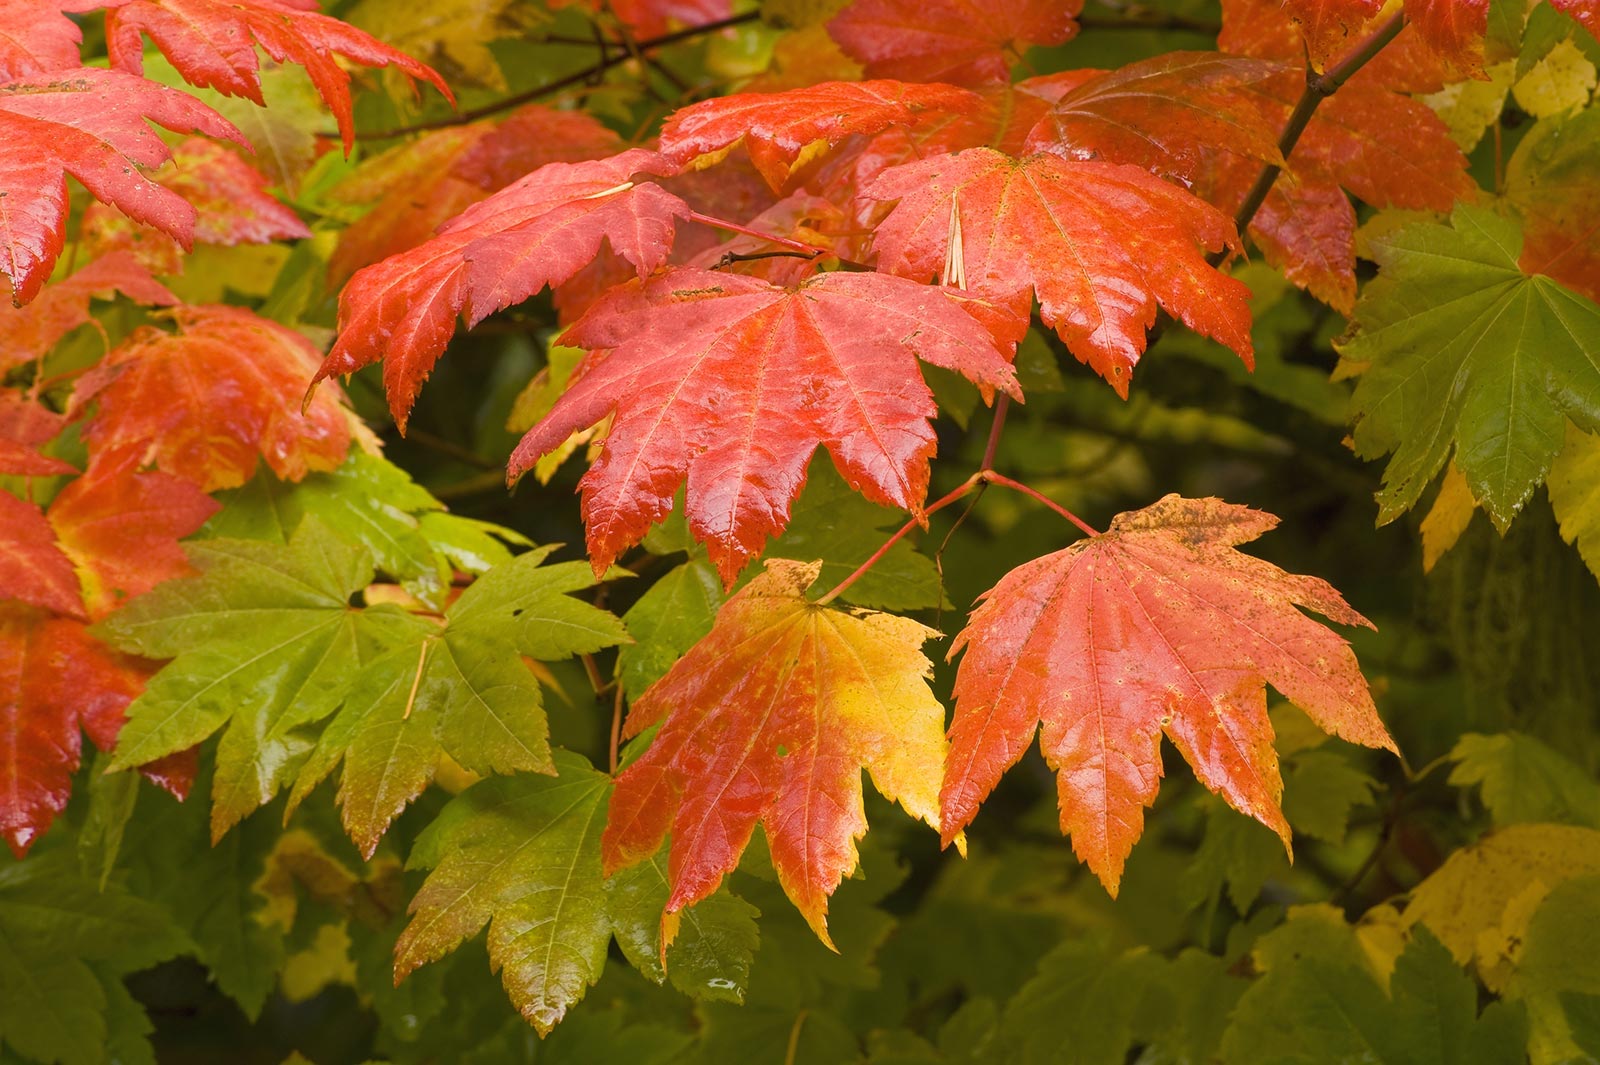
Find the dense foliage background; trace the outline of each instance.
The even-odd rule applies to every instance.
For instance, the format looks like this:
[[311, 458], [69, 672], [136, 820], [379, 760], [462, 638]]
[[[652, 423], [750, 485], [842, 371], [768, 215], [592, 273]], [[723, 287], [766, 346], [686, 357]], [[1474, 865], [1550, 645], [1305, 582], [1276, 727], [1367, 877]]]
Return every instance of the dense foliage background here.
[[[0, 320], [0, 832], [0, 1062], [728, 1062], [923, 1065], [989, 1062], [1490, 1063], [1600, 1061], [1600, 443], [1600, 7], [1582, 0], [1290, 0], [1049, 3], [1042, 0], [597, 0], [358, 0], [317, 8], [284, 0], [123, 0], [110, 4], [0, 1], [0, 233], [14, 304]], [[1041, 495], [1097, 529], [1170, 493], [1257, 507], [1282, 523], [1244, 551], [1329, 583], [1376, 628], [1342, 624], [1396, 752], [1352, 710], [1301, 712], [1273, 691], [1253, 755], [1187, 754], [1232, 789], [1226, 802], [1164, 743], [1159, 797], [1111, 858], [1062, 835], [1056, 774], [1031, 741], [955, 848], [867, 786], [859, 868], [842, 852], [797, 875], [764, 829], [720, 857], [601, 853], [613, 779], [650, 749], [626, 715], [723, 671], [762, 678], [776, 658], [738, 659], [739, 617], [646, 698], [770, 559], [823, 563], [811, 594], [928, 625], [934, 731], [960, 708], [948, 652], [975, 602], [1014, 569], [1085, 539]], [[970, 355], [921, 370], [938, 403], [928, 500], [954, 497], [851, 582], [907, 517], [889, 488], [817, 451], [788, 519], [710, 521], [720, 474], [657, 470], [580, 513], [577, 482], [639, 416], [672, 409], [649, 376], [612, 379], [572, 414], [595, 348], [645, 360], [719, 326], [716, 309], [673, 318], [626, 286], [665, 262], [675, 220], [673, 264], [820, 294], [870, 282], [877, 304], [852, 329], [985, 321], [1041, 295], [1010, 372]], [[1138, 181], [1116, 242], [1065, 241], [971, 192], [928, 209], [943, 266], [890, 268], [889, 202], [941, 195], [939, 163], [986, 144], [1055, 175], [1070, 219], [1120, 162], [1195, 191], [1152, 215]], [[1162, 630], [1225, 660], [1229, 691], [1140, 702], [1154, 729], [1201, 710], [1200, 739], [1227, 734], [1272, 671], [1211, 615], [1177, 611]], [[760, 375], [755, 354], [717, 372], [683, 463], [736, 432], [717, 405]], [[845, 777], [917, 731], [910, 712], [879, 726], [832, 718], [821, 736], [873, 736]], [[1088, 253], [1108, 289], [1046, 298], [1072, 268], [1062, 248]], [[875, 676], [922, 691], [915, 625], [903, 646]], [[1090, 666], [1033, 657], [1044, 689], [1081, 691]], [[932, 164], [892, 197], [865, 193], [882, 169], [923, 158]], [[726, 746], [752, 714], [747, 691], [706, 718]], [[811, 97], [806, 87], [867, 78], [881, 98]], [[708, 808], [771, 801], [744, 775]], [[507, 490], [507, 457], [536, 423], [549, 439], [514, 461], [523, 479]], [[432, 232], [476, 203], [467, 246]], [[604, 516], [677, 496], [663, 522]], [[779, 504], [799, 483], [773, 461], [769, 478]], [[750, 433], [774, 448], [795, 430], [773, 421]], [[926, 450], [903, 458], [909, 508]], [[1234, 243], [1225, 215], [1255, 226]]]

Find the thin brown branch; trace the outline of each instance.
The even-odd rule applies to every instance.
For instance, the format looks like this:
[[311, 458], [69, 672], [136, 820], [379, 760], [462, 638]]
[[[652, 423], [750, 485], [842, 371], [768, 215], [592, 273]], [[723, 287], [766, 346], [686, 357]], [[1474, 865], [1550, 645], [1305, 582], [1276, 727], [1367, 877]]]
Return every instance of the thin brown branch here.
[[[1278, 141], [1279, 156], [1287, 161], [1318, 108], [1399, 34], [1405, 24], [1404, 13], [1397, 13], [1376, 30], [1339, 63], [1319, 75], [1307, 67], [1306, 86], [1291, 113]], [[1282, 166], [1266, 163], [1235, 214], [1235, 227], [1242, 236], [1271, 191], [1282, 171]], [[1220, 264], [1228, 255], [1226, 249], [1208, 256], [1213, 265]]]
[[[483, 106], [439, 119], [383, 130], [356, 134], [358, 140], [368, 141], [392, 139], [412, 134], [467, 124], [517, 107], [587, 82], [613, 67], [632, 60], [632, 55], [625, 50], [608, 54], [591, 66], [567, 76]], [[636, 42], [636, 47], [641, 54], [650, 50], [690, 40], [759, 19], [759, 11], [750, 11], [722, 19]]]

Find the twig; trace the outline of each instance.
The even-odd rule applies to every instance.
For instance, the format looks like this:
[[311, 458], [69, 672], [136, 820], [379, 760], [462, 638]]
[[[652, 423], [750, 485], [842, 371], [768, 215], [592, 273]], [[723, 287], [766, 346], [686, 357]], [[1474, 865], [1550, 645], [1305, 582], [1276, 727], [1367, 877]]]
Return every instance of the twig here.
[[[1319, 106], [1330, 97], [1398, 35], [1405, 25], [1404, 13], [1396, 13], [1343, 60], [1322, 74], [1316, 74], [1308, 65], [1306, 85], [1279, 138], [1278, 146], [1280, 158], [1287, 161]], [[1281, 165], [1268, 163], [1264, 166], [1236, 212], [1235, 226], [1240, 235], [1244, 233], [1274, 186], [1283, 169]], [[1218, 265], [1227, 258], [1228, 252], [1224, 249], [1207, 256], [1212, 265]]]
[[[392, 139], [416, 133], [464, 125], [581, 84], [617, 65], [630, 61], [632, 57], [627, 51], [608, 54], [591, 66], [567, 76], [484, 106], [443, 118], [374, 132], [357, 133], [357, 140], [379, 140]], [[689, 40], [757, 20], [760, 16], [759, 11], [750, 11], [722, 19], [636, 42], [640, 52]]]
[[914, 528], [924, 525], [927, 517], [957, 501], [981, 483], [981, 474], [975, 473], [954, 490], [927, 507], [920, 516], [913, 517], [888, 538], [886, 542], [853, 572], [827, 593], [815, 602], [819, 605], [825, 605], [831, 602], [858, 580], [886, 555], [888, 551]]

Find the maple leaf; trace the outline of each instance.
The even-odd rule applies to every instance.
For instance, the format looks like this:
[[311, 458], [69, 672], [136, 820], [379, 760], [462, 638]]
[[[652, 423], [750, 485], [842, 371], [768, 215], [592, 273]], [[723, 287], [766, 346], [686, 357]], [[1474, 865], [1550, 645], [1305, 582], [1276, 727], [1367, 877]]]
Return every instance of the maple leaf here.
[[[1407, 24], [1421, 41], [1449, 66], [1471, 73], [1482, 72], [1490, 0], [1405, 0], [1404, 9]], [[1305, 39], [1305, 48], [1314, 67], [1319, 71], [1352, 48], [1385, 6], [1382, 0], [1285, 0], [1283, 8], [1299, 25]]]
[[[0, 473], [25, 476], [49, 476], [76, 472], [73, 466], [61, 460], [41, 454], [35, 448], [56, 437], [66, 423], [64, 417], [48, 410], [40, 404], [26, 399], [11, 391], [0, 391]], [[0, 320], [4, 319], [6, 308], [0, 308]]]
[[1042, 720], [1041, 750], [1058, 774], [1061, 826], [1079, 856], [1115, 895], [1125, 860], [1143, 829], [1143, 809], [1156, 798], [1161, 772], [1160, 737], [1169, 737], [1203, 784], [1289, 841], [1289, 828], [1280, 808], [1282, 785], [1263, 689], [1269, 682], [1328, 732], [1364, 745], [1394, 749], [1347, 642], [1295, 608], [1302, 605], [1345, 625], [1370, 625], [1323, 580], [1289, 573], [1233, 549], [1274, 528], [1276, 517], [1213, 499], [1187, 500], [1171, 494], [1151, 506], [1116, 517], [1107, 532], [1011, 570], [982, 600], [950, 651], [961, 654], [940, 817], [946, 842], [969, 824], [1003, 772], [1020, 758]]
[[41, 358], [72, 330], [89, 322], [91, 299], [115, 291], [144, 304], [168, 307], [180, 300], [153, 278], [134, 256], [125, 252], [113, 252], [94, 260], [69, 276], [50, 284], [30, 303], [23, 307], [0, 307], [0, 369]]
[[382, 358], [390, 408], [402, 432], [416, 396], [454, 330], [457, 315], [465, 313], [469, 326], [550, 286], [570, 279], [599, 253], [604, 240], [643, 277], [664, 262], [671, 248], [674, 220], [690, 214], [688, 204], [655, 184], [634, 181], [636, 175], [669, 173], [673, 168], [655, 152], [634, 149], [603, 160], [546, 165], [464, 211], [435, 237], [416, 248], [359, 271], [340, 294], [339, 338], [313, 381], [353, 372]]
[[335, 390], [314, 397], [301, 409], [304, 384], [319, 363], [319, 353], [301, 334], [240, 308], [184, 306], [171, 312], [180, 332], [174, 334], [147, 326], [110, 353], [91, 379], [80, 382], [75, 409], [96, 401], [99, 410], [85, 425], [84, 435], [93, 455], [132, 446], [158, 468], [191, 481], [208, 491], [241, 484], [250, 478], [260, 457], [283, 480], [298, 480], [313, 470], [333, 470], [343, 461], [350, 444], [350, 424]]
[[241, 133], [218, 114], [187, 95], [118, 71], [85, 68], [53, 73], [48, 81], [15, 80], [0, 84], [0, 182], [8, 193], [0, 218], [0, 272], [11, 281], [13, 304], [22, 305], [39, 293], [63, 246], [67, 208], [66, 174], [71, 174], [100, 200], [190, 246], [196, 211], [181, 196], [152, 182], [137, 167], [156, 167], [168, 161], [172, 154], [147, 122], [155, 122], [177, 133], [199, 132], [244, 143]]
[[662, 918], [670, 930], [672, 915], [710, 895], [736, 865], [759, 821], [765, 831], [779, 883], [825, 944], [828, 897], [857, 864], [856, 842], [866, 831], [860, 773], [867, 768], [878, 790], [913, 815], [937, 827], [935, 793], [944, 751], [942, 710], [926, 684], [932, 670], [920, 647], [934, 632], [909, 619], [869, 612], [850, 613], [809, 603], [804, 594], [821, 565], [775, 560], [723, 606], [711, 631], [633, 705], [624, 730], [629, 737], [660, 723], [650, 747], [617, 778], [601, 845], [607, 875], [651, 857], [670, 832], [669, 877], [671, 889]]
[[365, 857], [370, 857], [394, 817], [428, 784], [445, 754], [472, 773], [555, 772], [539, 686], [520, 656], [553, 661], [615, 645], [628, 637], [614, 616], [566, 594], [592, 587], [595, 581], [583, 563], [543, 564], [552, 547], [527, 552], [478, 579], [444, 612], [443, 629], [418, 618], [402, 629], [397, 621], [388, 648], [352, 679], [339, 713], [331, 719], [297, 779], [289, 801], [290, 811], [342, 762], [343, 766], [338, 797], [346, 829]]
[[1220, 150], [1277, 166], [1284, 163], [1277, 143], [1282, 118], [1261, 101], [1261, 86], [1284, 73], [1280, 63], [1210, 52], [1172, 52], [1087, 78], [1060, 96], [1050, 111], [1027, 135], [1027, 151], [1051, 151], [1073, 160], [1107, 159], [1141, 166], [1163, 176], [1190, 182], [1202, 171], [1207, 157]]
[[142, 34], [148, 36], [190, 83], [263, 105], [257, 45], [277, 62], [292, 62], [304, 67], [318, 93], [335, 116], [346, 153], [353, 147], [354, 133], [349, 77], [335, 55], [369, 67], [393, 66], [411, 78], [428, 81], [453, 102], [449, 88], [434, 70], [362, 31], [319, 12], [316, 0], [106, 0], [106, 45], [113, 67], [136, 74], [144, 72]]
[[601, 455], [581, 482], [590, 556], [597, 575], [671, 510], [674, 493], [687, 480], [688, 523], [727, 583], [785, 524], [814, 450], [824, 444], [848, 481], [870, 499], [918, 513], [927, 488], [936, 405], [917, 368], [917, 359], [962, 373], [989, 394], [998, 389], [1020, 397], [1008, 359], [1026, 324], [1000, 309], [956, 292], [871, 273], [828, 272], [787, 290], [756, 278], [680, 267], [608, 295], [563, 337], [563, 343], [605, 351], [524, 438], [511, 457], [509, 472], [519, 475], [572, 434], [613, 413], [615, 418]]
[[[66, 806], [81, 756], [81, 731], [86, 731], [99, 748], [110, 751], [123, 724], [124, 712], [154, 668], [151, 664], [114, 652], [89, 635], [81, 623], [67, 618], [53, 618], [14, 603], [0, 603], [0, 831], [15, 855], [21, 857]], [[180, 753], [151, 767], [150, 778], [181, 798], [186, 793], [195, 771], [194, 757]]]
[[[309, 238], [312, 234], [296, 213], [268, 193], [268, 178], [236, 153], [206, 139], [189, 138], [174, 148], [172, 164], [151, 176], [156, 183], [180, 195], [199, 211], [192, 238], [197, 243], [225, 246], [271, 243], [276, 240]], [[94, 204], [87, 209], [80, 223], [83, 242], [97, 255], [125, 249], [160, 273], [176, 274], [182, 270], [177, 247], [102, 205]]]
[[61, 551], [51, 527], [38, 507], [0, 490], [0, 585], [7, 599], [12, 599], [70, 616], [83, 617], [83, 608], [77, 578], [70, 559]]
[[192, 573], [177, 540], [198, 530], [218, 508], [218, 504], [189, 481], [158, 471], [138, 472], [138, 449], [129, 447], [98, 457], [85, 474], [69, 483], [52, 501], [47, 515], [62, 550], [74, 561], [81, 578], [83, 599], [90, 617], [98, 619], [113, 611], [125, 598], [140, 595], [164, 581]]
[[967, 90], [948, 85], [917, 85], [888, 80], [857, 82], [828, 82], [778, 93], [746, 93], [715, 98], [676, 111], [663, 126], [660, 136], [660, 152], [679, 166], [688, 166], [742, 143], [752, 163], [775, 190], [785, 186], [797, 164], [816, 154], [819, 147], [834, 147], [851, 136], [873, 134], [895, 126], [914, 128], [956, 114], [973, 112], [981, 107], [981, 97]]
[[1203, 251], [1238, 247], [1232, 222], [1203, 201], [1137, 167], [1099, 162], [1069, 162], [1049, 153], [1016, 160], [984, 147], [889, 168], [865, 189], [868, 197], [898, 201], [875, 233], [879, 269], [920, 280], [938, 275], [951, 252], [954, 230], [970, 290], [1026, 314], [1032, 293], [1038, 296], [1041, 316], [1079, 360], [1090, 365], [1124, 397], [1159, 304], [1198, 333], [1216, 339], [1251, 363], [1249, 288], [1207, 264]]
[[864, 64], [867, 77], [972, 85], [1008, 81], [1013, 60], [1032, 45], [1060, 45], [1077, 33], [1076, 16], [1082, 8], [1081, 0], [1023, 0], [987, 6], [970, 0], [856, 0], [828, 23], [828, 32], [850, 56]]
[[755, 934], [752, 907], [724, 891], [686, 914], [681, 935], [671, 943], [663, 972], [659, 927], [666, 886], [658, 864], [649, 860], [608, 882], [601, 875], [601, 833], [612, 780], [574, 753], [555, 751], [556, 776], [522, 776], [481, 781], [455, 798], [415, 841], [407, 867], [432, 869], [408, 908], [412, 917], [394, 948], [394, 970], [397, 981], [451, 951], [488, 924], [488, 953], [513, 1003], [539, 1033], [548, 1034], [602, 973], [613, 934], [631, 962], [658, 984], [673, 974], [675, 986], [704, 998], [726, 997], [723, 987], [746, 982]]
[[0, 0], [0, 81], [30, 77], [79, 66], [80, 27], [54, 4], [41, 3], [36, 0]]
[[1362, 373], [1353, 398], [1355, 450], [1368, 459], [1392, 452], [1379, 496], [1379, 523], [1390, 521], [1414, 504], [1455, 447], [1455, 461], [1479, 501], [1502, 532], [1544, 478], [1563, 442], [1567, 416], [1592, 433], [1600, 426], [1600, 309], [1546, 277], [1526, 275], [1520, 268], [1521, 234], [1517, 224], [1478, 207], [1458, 207], [1449, 226], [1420, 223], [1372, 241], [1380, 276], [1365, 287], [1351, 338], [1338, 346], [1342, 357]]
[[341, 232], [339, 244], [329, 264], [330, 282], [340, 284], [359, 268], [421, 244], [452, 216], [550, 162], [579, 162], [615, 154], [622, 146], [620, 137], [585, 112], [561, 111], [531, 103], [497, 126], [485, 123], [439, 130], [366, 161], [329, 193], [334, 198], [349, 204], [375, 204], [370, 212]]
[[[1217, 40], [1218, 49], [1235, 54], [1283, 61], [1302, 68], [1307, 52], [1298, 26], [1280, 0], [1222, 0], [1222, 29]], [[1429, 93], [1438, 91], [1455, 78], [1455, 74], [1421, 38], [1416, 27], [1407, 24], [1394, 39], [1355, 72], [1350, 83], [1371, 85], [1408, 93]]]
[[1596, 167], [1600, 165], [1600, 110], [1586, 109], [1540, 121], [1521, 141], [1506, 168], [1506, 196], [1524, 221], [1524, 241], [1519, 263], [1525, 273], [1547, 275], [1593, 300], [1600, 301], [1600, 185], [1595, 182]]

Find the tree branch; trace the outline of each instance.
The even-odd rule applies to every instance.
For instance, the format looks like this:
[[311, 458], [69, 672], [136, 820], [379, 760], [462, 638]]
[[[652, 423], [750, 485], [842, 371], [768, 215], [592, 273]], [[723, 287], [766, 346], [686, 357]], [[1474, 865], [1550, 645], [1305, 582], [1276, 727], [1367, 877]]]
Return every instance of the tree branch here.
[[[393, 139], [411, 134], [467, 124], [587, 82], [615, 66], [631, 61], [634, 54], [628, 50], [607, 53], [591, 66], [567, 76], [487, 105], [440, 119], [377, 131], [357, 134], [357, 139], [365, 141]], [[636, 42], [637, 53], [690, 40], [759, 19], [759, 12], [752, 11]]]

